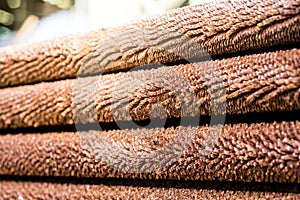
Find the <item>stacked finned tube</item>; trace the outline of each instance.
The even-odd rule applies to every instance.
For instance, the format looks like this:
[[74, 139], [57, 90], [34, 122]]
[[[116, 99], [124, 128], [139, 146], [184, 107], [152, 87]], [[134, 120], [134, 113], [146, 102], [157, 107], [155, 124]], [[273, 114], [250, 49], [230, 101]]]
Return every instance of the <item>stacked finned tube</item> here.
[[[300, 100], [300, 50], [297, 46], [300, 41], [300, 2], [295, 0], [237, 1], [220, 0], [176, 10], [119, 27], [59, 38], [39, 43], [0, 48], [0, 168], [0, 195], [4, 198], [118, 198], [209, 198], [299, 198], [299, 190], [296, 186], [300, 181], [300, 123], [299, 118]], [[259, 192], [256, 185], [261, 185]], [[151, 188], [146, 187], [151, 183]]]

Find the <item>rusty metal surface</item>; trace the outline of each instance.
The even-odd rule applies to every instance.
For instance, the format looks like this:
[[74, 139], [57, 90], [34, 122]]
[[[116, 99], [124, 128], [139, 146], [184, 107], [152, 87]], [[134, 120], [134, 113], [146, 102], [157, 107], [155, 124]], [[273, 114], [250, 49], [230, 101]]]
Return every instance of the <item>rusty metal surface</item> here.
[[293, 44], [300, 41], [300, 4], [298, 0], [273, 0], [263, 1], [259, 0], [243, 1], [228, 1], [220, 0], [204, 4], [183, 8], [150, 18], [144, 20], [140, 20], [124, 26], [108, 29], [102, 29], [89, 33], [69, 36], [39, 43], [8, 47], [0, 49], [0, 87], [10, 86], [76, 77], [79, 74], [91, 74], [97, 72], [111, 72], [151, 63], [164, 63], [182, 59], [188, 59], [193, 57], [212, 56], [276, 46]]

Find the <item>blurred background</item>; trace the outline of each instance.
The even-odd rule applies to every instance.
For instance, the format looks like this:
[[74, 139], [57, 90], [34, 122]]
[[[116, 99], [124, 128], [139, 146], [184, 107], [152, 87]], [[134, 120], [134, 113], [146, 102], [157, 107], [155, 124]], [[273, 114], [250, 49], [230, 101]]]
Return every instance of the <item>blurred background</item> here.
[[199, 4], [211, 0], [0, 0], [0, 47], [8, 45], [26, 42], [34, 42], [68, 34], [70, 33], [83, 32], [101, 27], [106, 27], [115, 26], [143, 17], [164, 12], [176, 8], [183, 7], [189, 5]]

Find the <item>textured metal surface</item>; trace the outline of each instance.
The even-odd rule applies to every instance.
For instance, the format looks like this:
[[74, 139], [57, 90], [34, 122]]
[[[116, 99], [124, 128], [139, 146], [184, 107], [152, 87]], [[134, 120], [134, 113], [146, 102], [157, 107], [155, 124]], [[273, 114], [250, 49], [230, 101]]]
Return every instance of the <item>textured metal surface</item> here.
[[[300, 179], [300, 121], [290, 122], [258, 123], [248, 124], [242, 123], [222, 126], [218, 125], [210, 127], [205, 126], [199, 127], [181, 127], [181, 131], [187, 135], [182, 137], [179, 142], [170, 149], [166, 148], [163, 153], [159, 154], [162, 161], [173, 160], [169, 156], [180, 154], [179, 158], [159, 168], [151, 167], [153, 163], [142, 156], [144, 152], [158, 151], [162, 146], [166, 146], [178, 134], [180, 127], [173, 128], [139, 129], [124, 130], [77, 132], [30, 134], [4, 135], [0, 136], [0, 175], [43, 176], [73, 177], [126, 178], [159, 179], [192, 180], [204, 180], [258, 182], [299, 183]], [[189, 132], [196, 132], [191, 142], [184, 144]], [[156, 171], [144, 173], [139, 172], [143, 167], [157, 169]], [[132, 173], [126, 173], [127, 168], [135, 168]], [[221, 132], [217, 133], [220, 127]], [[180, 146], [184, 148], [182, 152]], [[140, 138], [141, 134], [145, 137]]]
[[73, 35], [35, 44], [14, 46], [0, 49], [0, 87], [16, 85], [75, 77], [79, 74], [90, 74], [96, 72], [111, 72], [122, 69], [127, 69], [144, 64], [155, 63], [164, 63], [184, 58], [198, 57], [210, 55], [218, 55], [280, 45], [294, 44], [300, 41], [300, 2], [296, 0], [270, 0], [266, 1], [256, 0], [245, 0], [237, 1], [220, 0], [176, 10], [123, 26], [109, 29], [103, 29], [85, 34]]
[[[149, 111], [154, 104], [159, 104], [165, 108], [168, 117], [192, 116], [199, 114], [226, 114], [239, 114], [275, 111], [288, 111], [300, 109], [300, 84], [299, 49], [290, 50], [239, 57], [207, 62], [167, 67], [149, 70], [139, 70], [134, 72], [113, 74], [85, 78], [78, 80], [69, 80], [10, 88], [0, 89], [0, 128], [11, 128], [34, 127], [53, 125], [62, 125], [78, 123], [109, 122], [116, 120], [142, 120], [149, 119]], [[195, 95], [195, 101], [181, 113], [180, 109], [180, 103], [191, 101], [192, 97], [184, 96], [180, 102], [175, 90], [190, 91]], [[124, 107], [129, 110], [127, 115], [120, 111], [120, 107]], [[158, 113], [152, 112], [154, 117], [165, 117]], [[211, 97], [215, 97], [213, 112]], [[137, 80], [144, 80], [147, 84], [143, 85]], [[219, 77], [221, 81], [215, 81], [215, 75]], [[185, 86], [182, 80], [187, 81]], [[224, 87], [224, 93], [220, 92]], [[217, 74], [213, 74], [215, 70]]]
[[[291, 49], [290, 45], [296, 48], [300, 41], [300, 0], [219, 0], [180, 9], [122, 26], [59, 38], [39, 43], [0, 48], [0, 132], [0, 187], [0, 199], [203, 199], [299, 199], [300, 167], [300, 120], [294, 117], [289, 118], [288, 113], [296, 114], [300, 109], [300, 49]], [[211, 126], [181, 126], [162, 128], [143, 128], [103, 131], [92, 130], [72, 132], [69, 125], [89, 124], [96, 122], [112, 125], [114, 121], [124, 122], [183, 117], [191, 118], [200, 115], [218, 115], [227, 114], [244, 119]], [[142, 65], [167, 63], [173, 66], [150, 69]], [[269, 116], [273, 113], [284, 116], [264, 120], [262, 116]], [[253, 116], [259, 115], [258, 120], [248, 121], [247, 114]], [[172, 181], [176, 184], [158, 186], [162, 181]], [[157, 185], [142, 185], [141, 181], [150, 182], [151, 178]], [[192, 60], [192, 64], [173, 65], [178, 61], [186, 63]], [[209, 61], [209, 55], [222, 60]], [[214, 182], [214, 186], [205, 187], [206, 182]], [[165, 112], [155, 108], [158, 104], [164, 108]], [[91, 180], [102, 180], [101, 184], [94, 184]], [[185, 182], [194, 182], [202, 186], [198, 187]], [[194, 63], [193, 58], [206, 61]], [[228, 182], [236, 187], [225, 187]], [[178, 96], [182, 90], [187, 93]], [[67, 132], [60, 132], [63, 126]], [[124, 72], [134, 67], [134, 71]], [[253, 54], [266, 51], [270, 53]]]

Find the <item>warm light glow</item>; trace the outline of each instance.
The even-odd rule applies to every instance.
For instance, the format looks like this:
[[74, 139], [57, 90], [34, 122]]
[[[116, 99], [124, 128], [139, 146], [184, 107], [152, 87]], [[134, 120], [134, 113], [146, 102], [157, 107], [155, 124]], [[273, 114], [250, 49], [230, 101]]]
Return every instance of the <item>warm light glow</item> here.
[[13, 9], [19, 8], [21, 5], [21, 0], [7, 0], [7, 3], [10, 8]]

